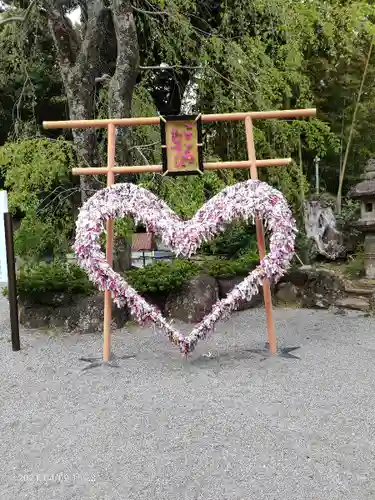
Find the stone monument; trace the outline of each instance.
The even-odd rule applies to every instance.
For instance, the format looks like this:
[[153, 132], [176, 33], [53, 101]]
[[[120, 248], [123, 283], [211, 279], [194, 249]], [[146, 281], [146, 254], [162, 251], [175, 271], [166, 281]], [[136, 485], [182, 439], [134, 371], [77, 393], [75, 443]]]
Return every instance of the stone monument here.
[[366, 163], [365, 171], [362, 177], [362, 181], [352, 188], [350, 194], [352, 198], [360, 200], [361, 204], [361, 218], [355, 223], [355, 227], [365, 234], [364, 246], [365, 260], [365, 267], [366, 277], [370, 279], [375, 279], [375, 159], [371, 159]]

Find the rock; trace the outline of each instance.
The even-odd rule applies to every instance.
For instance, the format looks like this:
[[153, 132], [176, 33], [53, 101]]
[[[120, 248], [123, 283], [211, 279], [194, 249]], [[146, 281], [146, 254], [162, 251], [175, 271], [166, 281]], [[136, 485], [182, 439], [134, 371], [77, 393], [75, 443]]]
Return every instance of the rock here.
[[206, 314], [212, 309], [212, 307], [219, 297], [219, 291], [217, 282], [214, 278], [207, 275], [202, 274], [190, 279], [180, 290], [169, 294], [166, 301], [165, 310], [166, 315], [178, 319], [182, 321], [194, 323], [201, 321]]
[[312, 200], [304, 202], [304, 209], [305, 229], [307, 238], [311, 239], [315, 242], [318, 253], [331, 260], [334, 260], [345, 255], [346, 251], [343, 242], [343, 234], [337, 227], [335, 215], [331, 207], [327, 201], [321, 200]]
[[324, 268], [315, 268], [312, 266], [302, 266], [301, 270], [307, 273], [307, 279], [301, 292], [302, 303], [300, 304], [304, 307], [312, 308], [316, 307], [321, 308], [329, 308], [340, 298], [344, 295], [345, 285], [344, 281], [331, 270]]
[[314, 269], [312, 268], [314, 267], [306, 265], [299, 268], [290, 270], [281, 278], [279, 283], [289, 282], [298, 287], [303, 287], [307, 281], [309, 276], [309, 272]]
[[19, 318], [20, 324], [24, 326], [29, 329], [42, 329], [46, 328], [50, 326], [50, 319], [53, 309], [52, 307], [46, 306], [40, 306], [38, 305], [30, 307], [23, 304], [20, 300], [19, 305]]
[[351, 309], [355, 310], [366, 311], [369, 309], [370, 305], [368, 300], [364, 298], [358, 297], [352, 297], [348, 296], [337, 300], [335, 303], [335, 306], [340, 308]]
[[276, 299], [281, 302], [283, 302], [287, 304], [292, 304], [297, 302], [298, 300], [298, 289], [296, 286], [289, 282], [285, 283], [281, 283], [278, 287], [278, 289], [276, 293]]
[[[61, 305], [56, 305], [33, 304], [26, 302], [20, 301], [20, 323], [30, 329], [60, 328], [67, 332], [88, 333], [102, 332], [103, 328], [104, 310], [104, 304], [103, 295], [94, 295], [96, 296], [85, 297], [79, 296], [62, 299]], [[112, 307], [112, 323], [114, 328], [121, 328], [128, 319], [128, 312], [126, 308], [119, 309], [114, 304]]]
[[146, 293], [141, 295], [145, 298], [144, 299], [151, 305], [153, 305], [164, 315], [167, 296], [166, 294], [158, 293]]
[[[104, 302], [103, 295], [94, 296], [83, 298], [76, 307], [76, 321], [71, 315], [70, 322], [72, 326], [76, 322], [76, 330], [80, 333], [95, 333], [103, 330], [104, 310]], [[112, 304], [112, 322], [113, 326], [118, 328], [123, 327], [129, 316], [126, 308], [119, 308], [114, 304]]]
[[[231, 278], [224, 278], [218, 279], [219, 293], [219, 299], [225, 298], [230, 291], [244, 279], [241, 277], [235, 277]], [[259, 306], [263, 304], [263, 293], [261, 288], [259, 293], [251, 298], [250, 301], [245, 301], [241, 303], [237, 309], [239, 311]]]

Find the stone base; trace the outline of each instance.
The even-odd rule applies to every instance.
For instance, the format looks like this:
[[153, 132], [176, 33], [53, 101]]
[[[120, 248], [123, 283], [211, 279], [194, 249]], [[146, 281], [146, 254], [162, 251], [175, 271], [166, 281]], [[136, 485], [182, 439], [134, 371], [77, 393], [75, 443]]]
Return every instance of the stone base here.
[[367, 233], [365, 236], [364, 244], [365, 264], [365, 272], [366, 278], [371, 279], [375, 279], [375, 234]]
[[167, 298], [165, 306], [165, 312], [167, 316], [175, 318], [185, 322], [196, 323], [202, 320], [206, 314], [210, 312], [212, 307], [219, 297], [219, 289], [216, 280], [210, 276], [202, 274], [191, 279], [178, 291], [170, 293]]
[[[103, 332], [104, 308], [104, 300], [103, 293], [97, 296], [85, 297], [79, 296], [66, 298], [50, 296], [49, 304], [36, 304], [20, 301], [20, 322], [25, 328], [34, 329], [42, 329], [55, 328], [69, 332], [88, 333]], [[122, 328], [128, 319], [128, 312], [126, 308], [119, 309], [116, 305], [112, 305], [112, 320], [113, 328]]]
[[[224, 278], [218, 279], [219, 293], [219, 298], [222, 299], [226, 297], [233, 289], [236, 286], [243, 281], [244, 277], [234, 277], [232, 278]], [[239, 306], [237, 310], [240, 311], [260, 306], [264, 304], [263, 297], [263, 292], [261, 288], [258, 294], [253, 296], [249, 301], [243, 301]]]

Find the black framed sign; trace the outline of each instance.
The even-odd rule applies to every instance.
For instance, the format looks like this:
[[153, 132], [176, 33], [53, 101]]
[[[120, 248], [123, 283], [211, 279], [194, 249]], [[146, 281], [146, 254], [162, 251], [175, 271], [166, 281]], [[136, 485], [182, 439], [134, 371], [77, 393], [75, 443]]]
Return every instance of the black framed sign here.
[[202, 140], [202, 130], [201, 115], [180, 115], [176, 116], [160, 116], [162, 151], [163, 175], [169, 175], [173, 176], [182, 175], [195, 175], [203, 173]]

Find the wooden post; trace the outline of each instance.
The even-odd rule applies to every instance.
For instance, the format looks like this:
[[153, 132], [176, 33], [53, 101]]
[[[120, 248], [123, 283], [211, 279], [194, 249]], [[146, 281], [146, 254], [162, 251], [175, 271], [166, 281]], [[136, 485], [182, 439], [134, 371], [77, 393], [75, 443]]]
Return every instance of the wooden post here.
[[[272, 311], [272, 300], [269, 280], [264, 280], [263, 285], [263, 292], [265, 305], [269, 347], [271, 354], [276, 354], [277, 350], [277, 343]], [[251, 162], [250, 173], [252, 179], [258, 179], [254, 139], [253, 134], [253, 125], [251, 117], [247, 116], [245, 119], [246, 139], [247, 141], [248, 157]], [[260, 259], [264, 258], [266, 254], [264, 231], [262, 220], [258, 217], [256, 219], [256, 233]]]
[[13, 219], [11, 213], [7, 212], [4, 215], [4, 222], [5, 236], [7, 260], [8, 280], [8, 295], [10, 315], [12, 351], [20, 351], [19, 319], [18, 310], [17, 283], [15, 264], [14, 246], [13, 235]]
[[[104, 328], [103, 361], [106, 362], [110, 361], [111, 351], [110, 347], [111, 343], [111, 332], [112, 310], [112, 297], [110, 291], [106, 291], [104, 297]], [[110, 186], [114, 184], [114, 173], [112, 170], [115, 160], [116, 130], [116, 126], [112, 124], [108, 124], [107, 149], [107, 186]], [[106, 238], [106, 258], [111, 267], [113, 264], [113, 227], [114, 221], [112, 220], [108, 220], [106, 226], [107, 233]]]

